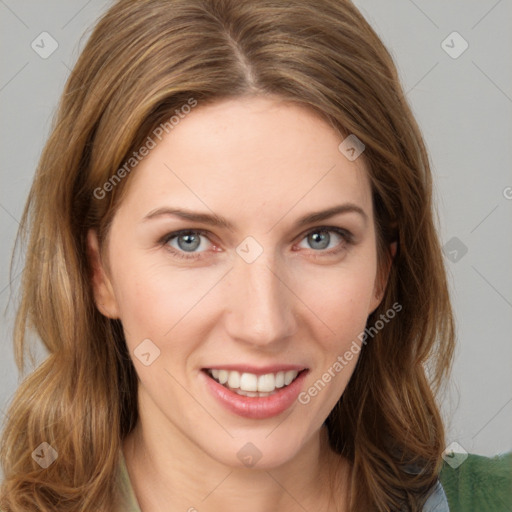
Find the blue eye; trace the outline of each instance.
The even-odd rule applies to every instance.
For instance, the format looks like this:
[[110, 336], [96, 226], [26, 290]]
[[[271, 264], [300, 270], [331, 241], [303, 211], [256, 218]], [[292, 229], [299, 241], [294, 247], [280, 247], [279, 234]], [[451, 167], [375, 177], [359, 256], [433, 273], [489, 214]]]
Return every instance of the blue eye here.
[[[314, 257], [333, 255], [337, 254], [353, 242], [353, 235], [347, 230], [332, 226], [322, 226], [309, 231], [302, 237], [301, 242], [305, 240], [314, 254]], [[172, 255], [183, 259], [196, 260], [204, 257], [203, 254], [208, 247], [205, 248], [201, 239], [204, 238], [211, 244], [208, 237], [208, 231], [200, 230], [187, 229], [174, 232], [167, 234], [160, 239], [160, 244], [164, 246]], [[201, 246], [203, 250], [197, 251]]]
[[[172, 253], [179, 257], [186, 258], [196, 258], [198, 257], [193, 255], [197, 253], [196, 249], [201, 245], [201, 237], [206, 237], [206, 231], [200, 230], [183, 230], [174, 232], [167, 235], [162, 239], [162, 243], [166, 245]], [[171, 244], [172, 241], [176, 241], [177, 247]], [[191, 253], [190, 256], [185, 253]]]
[[[318, 227], [308, 232], [304, 238], [303, 238], [315, 252], [321, 252], [331, 254], [335, 254], [344, 248], [347, 244], [352, 243], [353, 238], [351, 233], [343, 229], [332, 226]], [[334, 241], [334, 245], [330, 245], [333, 240], [332, 233], [335, 233]], [[335, 238], [339, 239], [337, 243]]]

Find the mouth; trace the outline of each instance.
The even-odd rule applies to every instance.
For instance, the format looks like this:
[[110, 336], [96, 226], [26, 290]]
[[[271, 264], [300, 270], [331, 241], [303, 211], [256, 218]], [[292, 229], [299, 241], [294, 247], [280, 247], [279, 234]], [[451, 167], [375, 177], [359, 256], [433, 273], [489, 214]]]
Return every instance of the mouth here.
[[294, 407], [298, 397], [305, 384], [305, 379], [309, 369], [302, 366], [292, 365], [283, 365], [260, 368], [244, 365], [226, 367], [204, 368], [199, 372], [208, 394], [223, 408], [227, 411], [238, 416], [254, 420], [263, 420], [277, 416]]
[[258, 374], [244, 371], [232, 370], [225, 368], [204, 368], [202, 371], [206, 373], [210, 378], [230, 391], [244, 397], [259, 398], [272, 396], [291, 385], [299, 376], [308, 371], [306, 368], [301, 370], [293, 369], [274, 372], [263, 373], [259, 372]]

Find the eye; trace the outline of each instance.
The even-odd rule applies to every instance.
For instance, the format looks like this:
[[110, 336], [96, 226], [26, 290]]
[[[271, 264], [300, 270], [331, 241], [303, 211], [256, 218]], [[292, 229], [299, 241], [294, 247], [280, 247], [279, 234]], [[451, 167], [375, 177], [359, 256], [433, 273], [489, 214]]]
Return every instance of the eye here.
[[332, 226], [322, 226], [309, 231], [303, 239], [315, 252], [320, 252], [330, 254], [336, 254], [342, 250], [353, 241], [353, 235], [347, 230]]
[[181, 230], [165, 235], [160, 242], [176, 256], [184, 258], [197, 258], [199, 253], [205, 252], [196, 250], [202, 246], [204, 248], [204, 244], [201, 239], [204, 238], [207, 240], [206, 231], [200, 230]]
[[[169, 233], [160, 239], [159, 243], [175, 256], [179, 258], [188, 259], [198, 259], [203, 257], [209, 243], [214, 250], [218, 248], [210, 242], [208, 236], [208, 232], [200, 229], [187, 229]], [[353, 243], [353, 235], [349, 231], [333, 226], [322, 226], [309, 231], [303, 238], [313, 251], [322, 255], [333, 255], [337, 254], [346, 248], [349, 244]], [[204, 244], [202, 239], [208, 240]]]

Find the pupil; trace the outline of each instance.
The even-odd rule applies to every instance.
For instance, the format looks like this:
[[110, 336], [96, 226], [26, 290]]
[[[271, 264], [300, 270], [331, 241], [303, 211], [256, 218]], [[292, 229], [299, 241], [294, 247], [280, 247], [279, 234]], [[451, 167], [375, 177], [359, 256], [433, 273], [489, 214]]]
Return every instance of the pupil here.
[[324, 231], [320, 231], [310, 235], [310, 238], [313, 244], [315, 243], [319, 243], [320, 245], [314, 248], [324, 249], [324, 248], [328, 247], [330, 239], [328, 232]]
[[[186, 234], [185, 235], [181, 235], [181, 237], [178, 237], [178, 244], [182, 250], [189, 251], [189, 252], [195, 250], [199, 245], [199, 239], [196, 235]], [[180, 243], [183, 239], [187, 242], [184, 244]]]

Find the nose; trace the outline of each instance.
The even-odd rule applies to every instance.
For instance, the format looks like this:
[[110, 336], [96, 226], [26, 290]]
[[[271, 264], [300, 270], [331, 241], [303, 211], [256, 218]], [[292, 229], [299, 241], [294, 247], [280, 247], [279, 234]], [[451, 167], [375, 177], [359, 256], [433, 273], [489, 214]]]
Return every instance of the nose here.
[[252, 345], [274, 347], [280, 346], [280, 342], [293, 335], [296, 329], [296, 320], [293, 314], [294, 302], [295, 297], [288, 287], [286, 280], [285, 272], [277, 266], [275, 260], [263, 253], [254, 262], [248, 263], [241, 258], [237, 258], [227, 287], [229, 296], [227, 300], [229, 306], [226, 322], [227, 330], [232, 339]]

